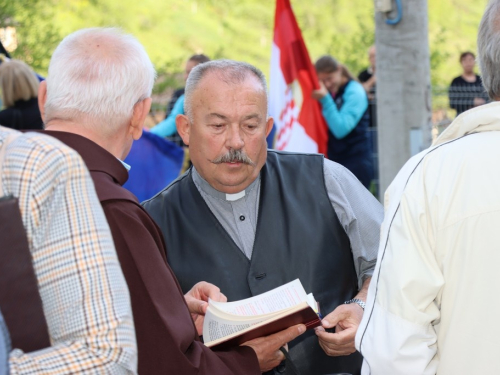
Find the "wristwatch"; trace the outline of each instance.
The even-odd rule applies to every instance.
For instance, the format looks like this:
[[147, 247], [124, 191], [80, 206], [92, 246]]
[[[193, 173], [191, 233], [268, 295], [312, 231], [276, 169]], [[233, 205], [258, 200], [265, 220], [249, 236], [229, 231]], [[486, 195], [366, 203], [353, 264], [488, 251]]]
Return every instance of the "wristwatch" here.
[[364, 311], [366, 305], [365, 302], [359, 299], [358, 299], [355, 298], [348, 301], [344, 302], [344, 304], [349, 304], [354, 303], [358, 304]]

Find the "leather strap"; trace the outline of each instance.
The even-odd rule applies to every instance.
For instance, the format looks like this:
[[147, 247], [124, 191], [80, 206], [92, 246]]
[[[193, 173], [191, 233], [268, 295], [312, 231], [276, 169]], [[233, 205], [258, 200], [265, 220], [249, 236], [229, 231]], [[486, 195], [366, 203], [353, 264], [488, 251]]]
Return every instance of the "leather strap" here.
[[[45, 348], [50, 346], [50, 341], [37, 281], [33, 267], [31, 254], [21, 215], [17, 198], [10, 196], [0, 197], [0, 308], [11, 337], [12, 347], [22, 349], [25, 353]], [[21, 134], [15, 132], [8, 136], [0, 148], [0, 193], [3, 194], [2, 177], [2, 168], [4, 163], [6, 146]]]

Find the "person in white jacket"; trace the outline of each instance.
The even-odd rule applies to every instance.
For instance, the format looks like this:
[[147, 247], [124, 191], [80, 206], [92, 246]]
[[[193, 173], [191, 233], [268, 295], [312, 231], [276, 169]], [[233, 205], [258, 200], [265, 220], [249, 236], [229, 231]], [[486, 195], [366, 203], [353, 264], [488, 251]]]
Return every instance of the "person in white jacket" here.
[[479, 56], [484, 85], [493, 103], [464, 112], [444, 131], [431, 147], [409, 160], [387, 190], [385, 197], [385, 217], [383, 222], [377, 263], [369, 290], [366, 309], [356, 336], [356, 347], [364, 357], [362, 374], [419, 374], [500, 374], [500, 327], [499, 320], [500, 300], [496, 295], [500, 259], [500, 0], [491, 0], [481, 22], [478, 39]]

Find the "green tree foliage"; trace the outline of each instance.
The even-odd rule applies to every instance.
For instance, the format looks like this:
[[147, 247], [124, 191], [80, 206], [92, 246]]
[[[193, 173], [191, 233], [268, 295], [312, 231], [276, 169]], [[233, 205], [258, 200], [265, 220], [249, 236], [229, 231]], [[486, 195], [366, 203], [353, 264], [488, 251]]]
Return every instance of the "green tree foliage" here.
[[[182, 86], [183, 62], [194, 53], [204, 53], [213, 58], [227, 58], [248, 61], [268, 73], [273, 33], [275, 4], [271, 0], [35, 0], [0, 0], [1, 25], [14, 23], [18, 31], [19, 46], [14, 55], [28, 62], [41, 73], [45, 72], [49, 58], [57, 41], [74, 30], [85, 27], [102, 26], [118, 26], [137, 36], [153, 60], [160, 76], [154, 92], [161, 92], [170, 87]], [[301, 30], [313, 61], [324, 54], [331, 54], [348, 66], [355, 75], [367, 65], [367, 48], [374, 43], [374, 14], [373, 1], [359, 0], [313, 0], [307, 1], [291, 0]], [[475, 50], [478, 25], [487, 0], [428, 0], [429, 14], [429, 36], [432, 78], [433, 85], [447, 85], [460, 71], [458, 56], [464, 50]]]
[[46, 72], [52, 51], [56, 46], [60, 39], [60, 35], [56, 25], [51, 21], [54, 13], [53, 0], [0, 0], [0, 27], [12, 26], [16, 28], [17, 40], [18, 48], [12, 53], [12, 57], [23, 60], [29, 64], [36, 70], [43, 73]]
[[477, 32], [481, 18], [488, 0], [446, 0], [432, 1], [428, 0], [429, 14], [429, 38], [431, 57], [431, 73], [432, 83], [439, 86], [448, 85], [453, 78], [461, 74], [461, 68], [459, 62], [459, 57], [460, 53], [468, 50], [476, 53], [476, 44]]

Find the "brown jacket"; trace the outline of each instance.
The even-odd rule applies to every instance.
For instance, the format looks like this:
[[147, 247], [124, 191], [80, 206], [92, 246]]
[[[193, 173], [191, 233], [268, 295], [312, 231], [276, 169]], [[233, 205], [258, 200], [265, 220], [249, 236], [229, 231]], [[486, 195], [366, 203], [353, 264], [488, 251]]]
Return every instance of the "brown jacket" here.
[[122, 186], [128, 178], [128, 173], [118, 159], [97, 144], [79, 135], [63, 132], [47, 131], [43, 133], [53, 136], [74, 149], [81, 155], [91, 173], [97, 192], [112, 233], [116, 249], [130, 292], [139, 353], [138, 374], [195, 374], [200, 375], [207, 374], [261, 374], [254, 350], [248, 347], [237, 347], [229, 351], [216, 352], [209, 349], [200, 341], [178, 283], [166, 261], [166, 252], [163, 238], [159, 228], [138, 202], [136, 197]]

